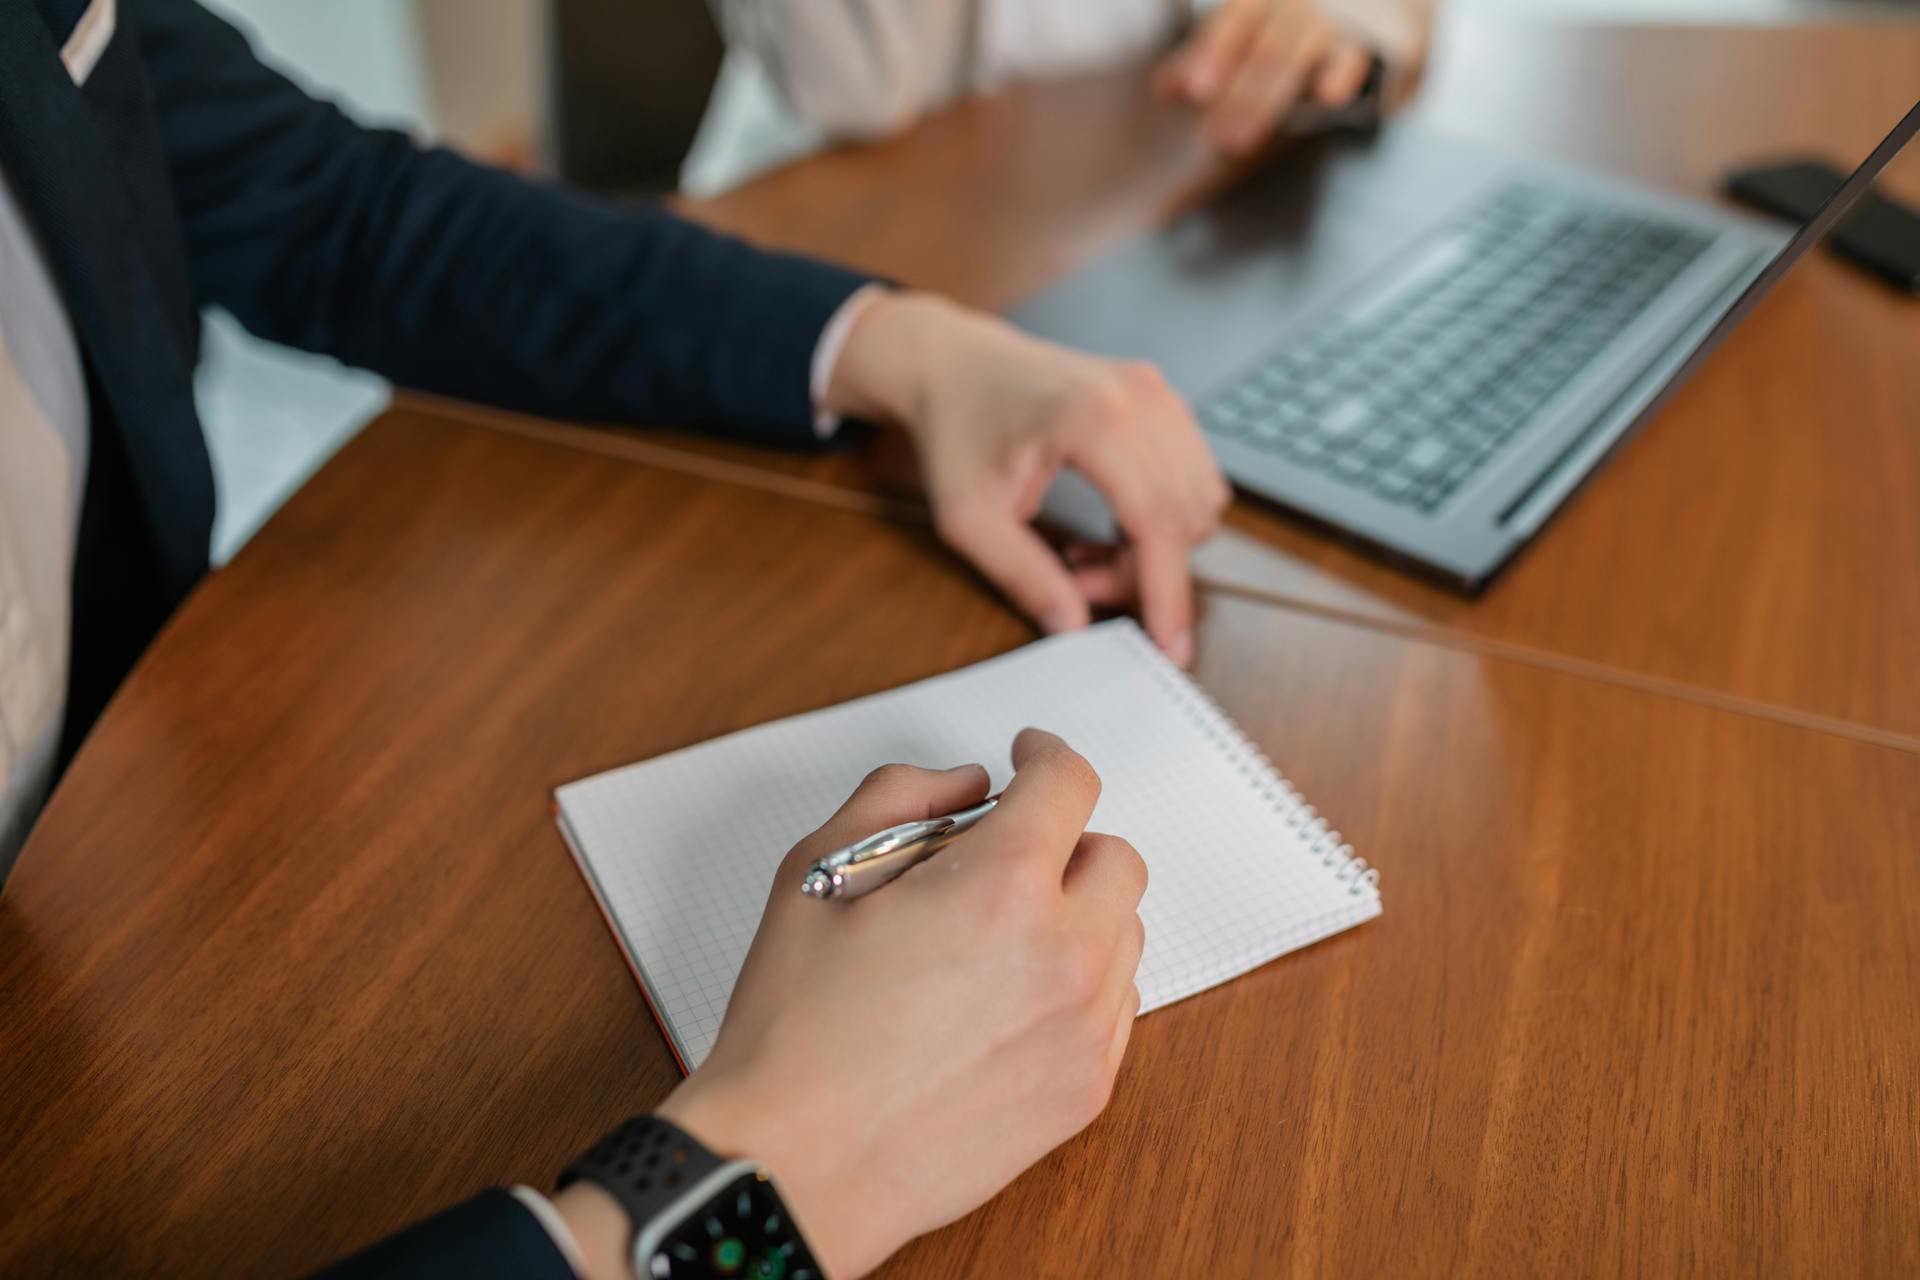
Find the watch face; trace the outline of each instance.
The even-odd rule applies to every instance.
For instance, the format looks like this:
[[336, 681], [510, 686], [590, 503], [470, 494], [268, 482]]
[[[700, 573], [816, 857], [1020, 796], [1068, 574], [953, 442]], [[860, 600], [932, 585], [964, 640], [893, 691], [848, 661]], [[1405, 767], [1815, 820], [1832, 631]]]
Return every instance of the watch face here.
[[821, 1273], [764, 1174], [749, 1170], [733, 1181], [671, 1232], [648, 1261], [652, 1276], [673, 1278], [740, 1277], [744, 1280], [822, 1280]]

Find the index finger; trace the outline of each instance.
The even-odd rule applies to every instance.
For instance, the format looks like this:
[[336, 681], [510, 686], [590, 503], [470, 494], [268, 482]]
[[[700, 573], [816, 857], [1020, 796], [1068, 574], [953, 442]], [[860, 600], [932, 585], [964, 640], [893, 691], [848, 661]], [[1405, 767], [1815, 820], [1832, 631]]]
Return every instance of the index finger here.
[[828, 821], [794, 845], [787, 858], [787, 872], [795, 873], [824, 854], [901, 823], [930, 818], [977, 804], [988, 794], [988, 773], [979, 764], [966, 764], [939, 771], [892, 763], [871, 771]]
[[1163, 652], [1183, 666], [1192, 661], [1192, 593], [1188, 556], [1192, 540], [1172, 504], [1148, 491], [1141, 468], [1110, 439], [1096, 439], [1070, 457], [1071, 464], [1080, 469], [1108, 500], [1118, 527], [1135, 550], [1141, 615], [1150, 635]]
[[1160, 92], [1181, 94], [1198, 103], [1209, 103], [1228, 81], [1231, 68], [1238, 62], [1257, 31], [1261, 10], [1252, 0], [1228, 0], [1201, 21], [1189, 39], [1163, 62], [1154, 79]]
[[1089, 763], [1054, 734], [1028, 727], [1016, 736], [1011, 754], [1016, 772], [994, 809], [975, 828], [987, 856], [1007, 858], [1051, 870], [1056, 878], [1062, 876], [1089, 821], [1100, 792], [1100, 779]]
[[1169, 658], [1183, 668], [1193, 661], [1193, 593], [1187, 540], [1160, 527], [1151, 527], [1137, 535], [1130, 530], [1128, 535], [1134, 546], [1141, 614], [1149, 635]]

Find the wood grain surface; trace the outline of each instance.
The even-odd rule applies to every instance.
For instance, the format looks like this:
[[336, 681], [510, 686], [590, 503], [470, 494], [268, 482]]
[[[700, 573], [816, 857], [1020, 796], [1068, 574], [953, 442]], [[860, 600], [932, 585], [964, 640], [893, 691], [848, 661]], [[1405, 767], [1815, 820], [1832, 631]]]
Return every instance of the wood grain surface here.
[[[1237, 503], [1226, 535], [1197, 562], [1208, 583], [1455, 643], [1478, 644], [1646, 687], [1681, 689], [1797, 722], [1859, 727], [1868, 739], [1920, 746], [1920, 665], [1907, 658], [1920, 613], [1920, 306], [1823, 253], [1804, 262], [1645, 432], [1609, 464], [1481, 600], [1471, 601], [1403, 575], [1251, 498]], [[715, 200], [685, 205], [695, 216], [766, 243], [824, 254], [989, 308], [1004, 308], [1139, 230], [1163, 223], [1233, 177], [1196, 144], [1188, 115], [1150, 100], [1141, 75], [1130, 69], [966, 102], [894, 140], [811, 158]], [[1411, 112], [1416, 124], [1458, 137], [1547, 154], [1709, 199], [1730, 166], [1787, 154], [1815, 154], [1850, 167], [1920, 94], [1920, 24], [1889, 22], [1784, 27], [1588, 26], [1479, 18], [1445, 25], [1432, 75]], [[912, 490], [912, 467], [893, 446], [827, 458], [776, 455], [665, 433], [648, 444], [813, 485], [887, 494]], [[1920, 199], [1920, 151], [1909, 146], [1891, 183]], [[543, 428], [601, 448], [603, 436]]]
[[[0, 904], [0, 1275], [284, 1274], [307, 1268], [487, 1184], [546, 1180], [583, 1144], [672, 1085], [671, 1059], [549, 819], [554, 784], [769, 718], [874, 691], [1005, 650], [1030, 634], [919, 527], [402, 411], [356, 439], [189, 602], [124, 689], [61, 787]], [[987, 1207], [900, 1255], [889, 1276], [1648, 1274], [1909, 1274], [1920, 1267], [1920, 819], [1920, 755], [1213, 594], [1204, 603], [1197, 677], [1384, 873], [1382, 919], [1142, 1021], [1109, 1112]]]

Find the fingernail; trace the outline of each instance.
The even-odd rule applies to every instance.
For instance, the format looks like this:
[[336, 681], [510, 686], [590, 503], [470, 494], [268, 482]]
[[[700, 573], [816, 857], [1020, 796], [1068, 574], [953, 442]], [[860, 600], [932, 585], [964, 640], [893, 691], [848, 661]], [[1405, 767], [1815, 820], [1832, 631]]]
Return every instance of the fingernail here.
[[1191, 630], [1177, 634], [1168, 645], [1168, 656], [1181, 667], [1188, 667], [1193, 660], [1194, 643]]
[[1073, 611], [1062, 608], [1048, 611], [1042, 615], [1039, 621], [1043, 631], [1048, 635], [1058, 634], [1075, 629], [1079, 624], [1079, 619]]

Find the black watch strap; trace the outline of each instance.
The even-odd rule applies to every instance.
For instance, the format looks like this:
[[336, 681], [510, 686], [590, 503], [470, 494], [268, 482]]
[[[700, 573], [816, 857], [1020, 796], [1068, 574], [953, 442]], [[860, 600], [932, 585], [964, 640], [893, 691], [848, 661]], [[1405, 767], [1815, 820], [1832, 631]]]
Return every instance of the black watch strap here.
[[605, 1188], [626, 1208], [638, 1232], [709, 1173], [726, 1163], [677, 1126], [656, 1116], [644, 1115], [626, 1121], [566, 1167], [556, 1185], [561, 1189], [578, 1180], [589, 1180]]

